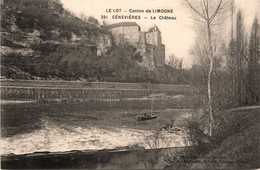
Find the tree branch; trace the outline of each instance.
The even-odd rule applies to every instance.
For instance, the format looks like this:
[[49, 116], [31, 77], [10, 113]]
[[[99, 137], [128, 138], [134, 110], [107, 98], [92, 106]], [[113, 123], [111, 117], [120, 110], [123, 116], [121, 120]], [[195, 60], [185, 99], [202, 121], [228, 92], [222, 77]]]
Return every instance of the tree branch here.
[[188, 0], [185, 0], [186, 2], [195, 13], [202, 18], [206, 20], [206, 17], [194, 8]]
[[220, 9], [222, 2], [222, 0], [220, 0], [219, 4], [215, 11], [209, 19], [210, 24], [214, 19], [217, 14], [221, 8]]

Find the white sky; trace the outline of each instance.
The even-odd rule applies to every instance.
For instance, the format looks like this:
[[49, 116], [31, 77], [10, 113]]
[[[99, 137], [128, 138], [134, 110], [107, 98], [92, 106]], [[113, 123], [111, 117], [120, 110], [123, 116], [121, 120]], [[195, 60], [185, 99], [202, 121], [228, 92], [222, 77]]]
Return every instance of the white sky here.
[[[188, 11], [180, 4], [181, 0], [94, 0], [61, 0], [65, 8], [71, 11], [76, 14], [80, 14], [82, 12], [88, 16], [94, 16], [102, 25], [103, 21], [101, 18], [101, 15], [108, 15], [109, 19], [104, 20], [108, 23], [124, 22], [128, 21], [135, 22], [140, 25], [142, 31], [146, 31], [154, 25], [158, 26], [162, 33], [162, 40], [166, 47], [166, 59], [167, 61], [167, 56], [173, 53], [178, 57], [184, 59], [184, 67], [187, 67], [191, 65], [192, 59], [189, 55], [189, 50], [195, 39], [195, 33], [193, 29], [193, 24]], [[142, 19], [138, 20], [116, 20], [111, 19], [112, 15], [116, 15], [118, 13], [107, 13], [105, 9], [110, 9], [122, 9], [122, 11], [132, 9], [173, 9], [174, 12], [171, 14], [154, 14], [121, 12], [119, 15], [141, 15]], [[256, 13], [260, 19], [260, 0], [235, 0], [236, 5], [236, 9], [241, 8], [244, 15], [246, 28], [250, 29], [252, 22]], [[160, 15], [174, 16], [178, 19], [175, 20], [159, 20], [158, 17]], [[149, 16], [157, 16], [157, 20], [151, 20]], [[143, 19], [144, 15], [148, 17], [148, 19]], [[231, 20], [229, 19], [227, 22]]]

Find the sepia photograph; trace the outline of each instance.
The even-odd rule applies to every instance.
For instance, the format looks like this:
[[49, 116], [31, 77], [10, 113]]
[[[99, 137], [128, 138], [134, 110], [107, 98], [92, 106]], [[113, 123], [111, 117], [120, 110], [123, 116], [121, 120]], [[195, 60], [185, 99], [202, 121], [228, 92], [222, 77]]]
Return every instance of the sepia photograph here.
[[1, 162], [0, 169], [256, 169], [260, 168], [260, 9], [260, 0], [80, 0], [0, 0], [1, 23], [0, 46], [1, 67], [0, 92], [1, 126], [0, 150]]

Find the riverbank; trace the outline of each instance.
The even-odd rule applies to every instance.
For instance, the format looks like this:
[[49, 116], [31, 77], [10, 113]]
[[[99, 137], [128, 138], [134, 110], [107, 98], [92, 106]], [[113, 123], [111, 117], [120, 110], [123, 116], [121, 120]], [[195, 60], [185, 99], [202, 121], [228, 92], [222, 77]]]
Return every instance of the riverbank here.
[[256, 169], [260, 167], [259, 147], [260, 135], [259, 136], [260, 126], [259, 122], [260, 118], [260, 106], [247, 106], [235, 108], [215, 113], [215, 122], [213, 142], [211, 147], [202, 155], [201, 154], [200, 159], [194, 160], [190, 167], [194, 169], [213, 169], [217, 167], [223, 169]]

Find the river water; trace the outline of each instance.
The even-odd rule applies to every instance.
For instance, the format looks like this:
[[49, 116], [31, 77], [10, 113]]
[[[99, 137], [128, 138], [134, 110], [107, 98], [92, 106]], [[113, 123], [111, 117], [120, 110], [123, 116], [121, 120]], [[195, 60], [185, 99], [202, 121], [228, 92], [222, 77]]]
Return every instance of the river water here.
[[[136, 119], [139, 113], [150, 109], [151, 100], [146, 100], [136, 101], [133, 100], [129, 101], [105, 102], [98, 102], [94, 101], [73, 103], [30, 103], [2, 104], [1, 125], [2, 134], [1, 141], [1, 154], [21, 154], [46, 151], [53, 152], [76, 150], [86, 150], [93, 149], [97, 150], [106, 149], [112, 149], [118, 147], [139, 145], [146, 148], [155, 147], [177, 147], [185, 146], [186, 140], [186, 135], [184, 132], [168, 133], [165, 131], [160, 132], [160, 135], [155, 138], [152, 128], [156, 123], [159, 124], [164, 120], [163, 116], [157, 120], [153, 120], [149, 122], [138, 122]], [[175, 98], [155, 100], [154, 109], [170, 109], [183, 106], [177, 102]], [[153, 146], [156, 142], [157, 146]]]

